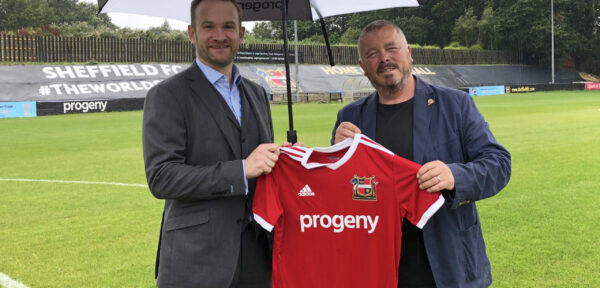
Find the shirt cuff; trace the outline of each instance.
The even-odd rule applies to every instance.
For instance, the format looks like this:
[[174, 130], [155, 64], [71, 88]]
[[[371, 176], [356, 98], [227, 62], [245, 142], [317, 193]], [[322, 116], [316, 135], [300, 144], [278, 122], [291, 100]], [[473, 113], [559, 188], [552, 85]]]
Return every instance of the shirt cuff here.
[[243, 173], [243, 177], [245, 186], [245, 194], [248, 195], [248, 180], [245, 175], [246, 170], [245, 167], [245, 160], [242, 160]]

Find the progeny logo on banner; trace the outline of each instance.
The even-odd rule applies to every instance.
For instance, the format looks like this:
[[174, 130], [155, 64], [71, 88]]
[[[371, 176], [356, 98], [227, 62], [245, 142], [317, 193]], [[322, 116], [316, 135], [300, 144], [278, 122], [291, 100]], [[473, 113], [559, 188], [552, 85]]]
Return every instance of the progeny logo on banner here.
[[258, 1], [251, 1], [245, 2], [241, 1], [237, 3], [240, 5], [240, 6], [242, 10], [251, 10], [255, 12], [262, 11], [260, 10], [266, 9], [264, 10], [276, 9], [280, 10], [281, 8], [281, 2], [279, 1], [266, 1], [262, 2]]
[[75, 102], [63, 102], [63, 114], [67, 114], [70, 112], [81, 112], [85, 113], [90, 112], [102, 112], [106, 111], [106, 108], [108, 101], [94, 101], [84, 102], [79, 101]]

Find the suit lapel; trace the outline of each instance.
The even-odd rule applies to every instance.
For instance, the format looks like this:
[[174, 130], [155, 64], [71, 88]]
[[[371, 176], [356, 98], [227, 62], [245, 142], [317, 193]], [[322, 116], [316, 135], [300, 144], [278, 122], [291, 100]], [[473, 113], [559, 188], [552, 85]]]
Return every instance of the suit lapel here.
[[248, 125], [247, 124], [249, 120], [249, 113], [252, 113], [257, 114], [250, 106], [249, 102], [251, 97], [246, 96], [248, 95], [248, 94], [244, 87], [243, 82], [242, 80], [239, 91], [240, 93], [241, 107], [242, 111], [241, 120], [242, 126]]
[[378, 96], [377, 91], [369, 96], [366, 100], [361, 112], [360, 123], [356, 126], [360, 127], [362, 134], [363, 134], [372, 139], [376, 139], [376, 118], [377, 112]]
[[249, 121], [249, 113], [253, 113], [255, 116], [257, 124], [260, 134], [260, 139], [261, 143], [271, 143], [270, 129], [266, 125], [267, 121], [263, 121], [265, 116], [259, 111], [258, 107], [261, 107], [260, 103], [258, 103], [256, 97], [258, 96], [256, 92], [250, 90], [248, 85], [244, 84], [246, 80], [242, 78], [241, 86], [240, 88], [241, 98], [246, 100], [247, 102], [242, 101], [243, 104], [248, 103], [247, 107], [244, 105], [242, 105], [242, 126]]
[[232, 129], [227, 129], [228, 121], [233, 121], [235, 125], [239, 128], [239, 125], [232, 112], [225, 109], [223, 105], [227, 105], [224, 101], [219, 93], [210, 82], [209, 82], [196, 63], [193, 63], [191, 67], [187, 69], [187, 77], [190, 82], [190, 86], [202, 103], [206, 106], [213, 119], [214, 119], [219, 130], [223, 133], [224, 137], [235, 155], [241, 155], [239, 145], [235, 145], [234, 141], [235, 137], [231, 133]]
[[416, 78], [416, 83], [414, 107], [413, 141], [413, 152], [414, 162], [424, 164], [426, 151], [430, 145], [429, 129], [432, 116], [438, 105], [436, 97], [428, 87], [418, 78]]

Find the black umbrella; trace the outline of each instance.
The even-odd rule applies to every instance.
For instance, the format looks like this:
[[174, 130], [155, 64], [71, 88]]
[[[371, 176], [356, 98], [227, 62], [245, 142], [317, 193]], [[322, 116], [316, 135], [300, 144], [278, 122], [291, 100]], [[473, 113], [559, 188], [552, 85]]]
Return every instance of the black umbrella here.
[[[331, 16], [396, 7], [414, 7], [419, 6], [417, 0], [292, 0], [237, 0], [243, 11], [242, 21], [274, 21], [281, 20], [283, 27], [284, 49], [284, 60], [286, 72], [286, 78], [289, 126], [287, 133], [287, 141], [291, 143], [297, 142], [297, 136], [293, 126], [293, 119], [291, 89], [288, 52], [287, 20], [310, 20], [319, 19], [325, 40], [330, 66], [334, 65], [330, 47], [323, 18]], [[98, 0], [98, 13], [105, 12], [116, 12], [161, 17], [180, 20], [190, 23], [190, 0], [173, 0], [169, 1], [159, 0]]]

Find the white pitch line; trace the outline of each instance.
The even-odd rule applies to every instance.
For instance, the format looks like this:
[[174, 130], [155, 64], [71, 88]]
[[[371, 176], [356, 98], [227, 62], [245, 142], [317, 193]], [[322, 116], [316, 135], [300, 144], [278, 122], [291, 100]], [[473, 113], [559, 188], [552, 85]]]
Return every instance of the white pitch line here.
[[55, 183], [78, 184], [104, 185], [124, 186], [139, 187], [147, 188], [148, 186], [145, 184], [132, 184], [128, 183], [110, 182], [85, 181], [58, 180], [40, 179], [29, 179], [17, 178], [13, 179], [7, 178], [0, 178], [0, 181], [24, 182], [38, 182]]
[[18, 281], [12, 279], [8, 276], [0, 272], [0, 285], [6, 288], [30, 288]]

